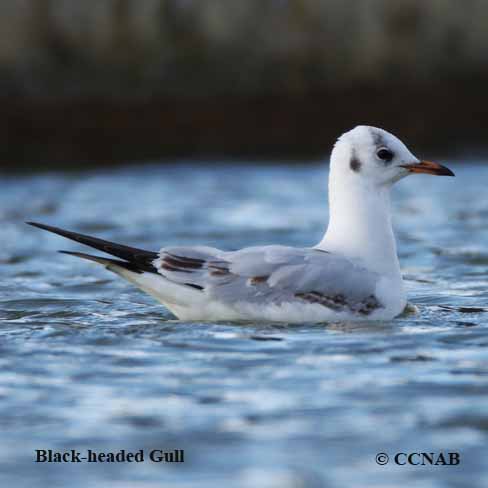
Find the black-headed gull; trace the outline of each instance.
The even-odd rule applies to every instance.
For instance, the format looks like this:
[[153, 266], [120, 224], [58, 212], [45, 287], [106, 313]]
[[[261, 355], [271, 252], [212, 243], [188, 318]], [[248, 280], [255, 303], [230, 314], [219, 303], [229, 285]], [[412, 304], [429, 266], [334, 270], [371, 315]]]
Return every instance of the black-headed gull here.
[[157, 252], [144, 251], [38, 223], [30, 224], [100, 250], [117, 258], [113, 259], [74, 252], [64, 252], [102, 264], [160, 301], [181, 320], [261, 320], [294, 323], [345, 320], [389, 320], [401, 313], [407, 304], [390, 216], [390, 189], [395, 182], [412, 173], [455, 176], [449, 169], [436, 163], [418, 160], [399, 139], [382, 129], [359, 125], [339, 138], [331, 154], [329, 184], [330, 219], [327, 231], [320, 244], [309, 248], [296, 248], [278, 245], [251, 247], [229, 252], [209, 247], [166, 247]]

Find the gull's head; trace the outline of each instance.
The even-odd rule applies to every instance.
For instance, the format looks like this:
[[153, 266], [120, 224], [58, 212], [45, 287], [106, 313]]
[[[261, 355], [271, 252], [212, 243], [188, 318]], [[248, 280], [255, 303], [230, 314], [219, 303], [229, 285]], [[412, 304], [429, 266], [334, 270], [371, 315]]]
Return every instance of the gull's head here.
[[331, 154], [331, 171], [336, 177], [352, 179], [359, 183], [368, 184], [372, 187], [390, 186], [397, 181], [410, 174], [417, 173], [424, 173], [434, 175], [454, 176], [451, 170], [439, 164], [428, 161], [419, 160], [406, 146], [403, 142], [389, 132], [379, 128], [368, 126], [358, 126], [343, 134], [337, 141]]

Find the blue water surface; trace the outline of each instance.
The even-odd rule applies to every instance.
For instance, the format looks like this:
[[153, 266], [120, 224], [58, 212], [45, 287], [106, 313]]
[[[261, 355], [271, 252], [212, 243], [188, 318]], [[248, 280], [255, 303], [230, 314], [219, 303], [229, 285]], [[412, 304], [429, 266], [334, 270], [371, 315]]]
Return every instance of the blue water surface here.
[[[365, 487], [488, 487], [488, 191], [488, 166], [480, 164], [451, 164], [457, 178], [439, 178], [417, 175], [399, 183], [394, 191], [393, 210], [400, 258], [411, 303], [419, 309], [390, 322], [362, 324], [346, 323], [288, 325], [280, 324], [189, 323], [178, 321], [160, 304], [111, 273], [91, 263], [56, 253], [57, 249], [86, 250], [82, 246], [23, 224], [24, 220], [35, 220], [151, 250], [174, 244], [202, 244], [229, 249], [266, 243], [306, 246], [319, 242], [327, 223], [327, 168], [321, 164], [298, 165], [228, 164], [180, 162], [176, 164], [134, 166], [98, 171], [1, 176], [0, 186], [0, 486], [31, 487], [236, 487], [240, 488]], [[185, 463], [125, 463], [35, 464], [35, 449], [113, 452], [185, 449]], [[392, 460], [397, 452], [459, 452], [459, 466], [396, 466]], [[379, 467], [374, 456], [382, 451], [390, 456], [390, 464]]]

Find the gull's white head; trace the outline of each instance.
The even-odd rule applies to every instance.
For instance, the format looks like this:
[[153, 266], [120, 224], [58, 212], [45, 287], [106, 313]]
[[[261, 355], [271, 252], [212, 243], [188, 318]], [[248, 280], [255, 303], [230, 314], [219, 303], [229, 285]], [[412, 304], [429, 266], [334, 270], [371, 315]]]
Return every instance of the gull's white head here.
[[396, 251], [396, 246], [391, 221], [389, 200], [391, 187], [395, 182], [412, 173], [424, 173], [436, 175], [454, 175], [449, 169], [436, 163], [420, 160], [395, 136], [382, 129], [368, 126], [358, 126], [339, 137], [331, 154], [329, 182], [329, 198], [330, 216], [327, 232], [318, 247], [325, 250], [339, 252], [349, 257], [362, 259], [368, 268], [394, 277], [399, 281], [398, 289], [401, 290], [401, 274]]
[[358, 126], [343, 134], [337, 141], [331, 154], [331, 177], [363, 184], [373, 187], [379, 187], [390, 186], [395, 182], [412, 173], [424, 173], [436, 175], [455, 176], [448, 168], [429, 161], [422, 161], [412, 154], [405, 144], [392, 134], [382, 129], [369, 126]]

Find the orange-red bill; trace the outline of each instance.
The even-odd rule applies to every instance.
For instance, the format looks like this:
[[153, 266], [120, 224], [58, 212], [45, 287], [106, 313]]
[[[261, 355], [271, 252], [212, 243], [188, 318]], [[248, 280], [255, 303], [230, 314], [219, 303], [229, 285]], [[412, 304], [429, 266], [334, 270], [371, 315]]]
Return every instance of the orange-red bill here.
[[429, 161], [419, 161], [421, 162], [411, 164], [401, 165], [402, 167], [407, 169], [410, 173], [422, 173], [441, 176], [455, 176], [453, 172], [448, 168], [437, 163]]

